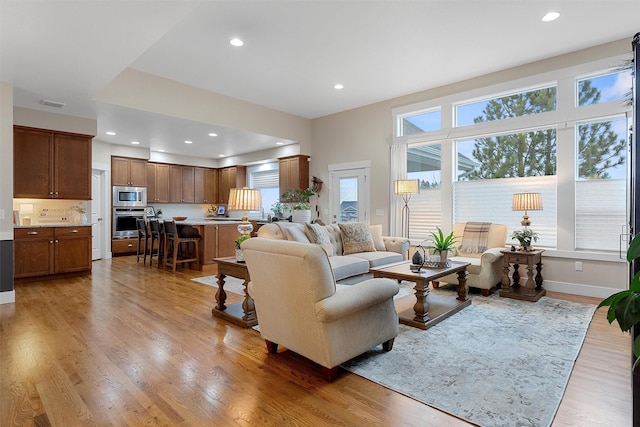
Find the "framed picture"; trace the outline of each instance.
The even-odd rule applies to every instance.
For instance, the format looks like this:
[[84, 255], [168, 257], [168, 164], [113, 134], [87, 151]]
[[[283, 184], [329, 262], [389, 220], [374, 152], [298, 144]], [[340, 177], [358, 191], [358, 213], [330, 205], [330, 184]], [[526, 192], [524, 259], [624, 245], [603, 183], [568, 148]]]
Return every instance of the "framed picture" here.
[[152, 217], [152, 218], [156, 217], [156, 215], [155, 210], [153, 206], [147, 206], [146, 209], [146, 216], [148, 217]]
[[218, 209], [218, 215], [224, 215], [225, 213], [225, 206], [219, 206]]

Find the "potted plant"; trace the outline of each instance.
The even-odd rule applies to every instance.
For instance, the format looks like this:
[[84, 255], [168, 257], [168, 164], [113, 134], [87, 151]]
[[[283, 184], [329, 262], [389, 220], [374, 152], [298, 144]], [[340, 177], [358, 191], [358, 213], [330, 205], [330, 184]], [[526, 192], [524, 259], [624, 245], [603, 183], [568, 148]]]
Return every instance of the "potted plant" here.
[[[629, 289], [613, 294], [601, 302], [597, 308], [608, 306], [607, 319], [611, 325], [615, 319], [623, 332], [630, 331], [632, 327], [640, 324], [640, 271], [632, 279], [630, 283]], [[627, 261], [630, 263], [640, 257], [640, 234], [638, 234], [632, 240], [627, 252]], [[638, 336], [633, 343], [633, 353], [637, 357], [633, 365], [633, 370], [640, 362], [640, 336]]]
[[530, 229], [526, 228], [527, 229], [517, 230], [513, 232], [511, 238], [517, 240], [520, 244], [520, 250], [525, 251], [530, 251], [532, 248], [532, 242], [537, 242], [538, 238], [538, 233]]
[[432, 250], [434, 254], [438, 253], [440, 257], [440, 262], [447, 262], [448, 252], [454, 249], [454, 245], [457, 241], [458, 237], [454, 236], [453, 232], [445, 236], [441, 229], [438, 227], [436, 232], [431, 232], [433, 244], [425, 247], [428, 249]]
[[288, 218], [291, 214], [289, 206], [285, 203], [278, 201], [271, 205], [271, 211], [275, 214], [273, 215], [279, 219], [281, 219]]
[[74, 205], [70, 208], [75, 212], [74, 216], [73, 221], [76, 224], [84, 224], [88, 222], [88, 219], [86, 213], [86, 206], [84, 202], [79, 202], [79, 204], [78, 205]]
[[292, 222], [311, 222], [311, 206], [309, 202], [310, 197], [316, 194], [315, 188], [299, 189], [292, 190], [290, 187], [286, 192], [281, 195], [281, 200], [289, 203], [293, 211], [292, 216]]
[[248, 234], [244, 234], [246, 235], [241, 235], [237, 237], [234, 241], [235, 245], [235, 257], [237, 261], [242, 263], [245, 262], [244, 259], [243, 253], [241, 247], [242, 242], [249, 239], [251, 236]]
[[163, 216], [162, 209], [158, 209], [156, 213], [157, 218], [163, 218]]

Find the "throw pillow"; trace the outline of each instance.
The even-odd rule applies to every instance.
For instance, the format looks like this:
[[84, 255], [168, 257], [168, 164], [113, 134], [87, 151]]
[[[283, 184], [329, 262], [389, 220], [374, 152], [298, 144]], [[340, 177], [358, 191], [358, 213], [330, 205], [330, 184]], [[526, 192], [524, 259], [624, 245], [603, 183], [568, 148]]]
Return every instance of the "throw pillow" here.
[[355, 223], [338, 223], [341, 233], [343, 248], [343, 254], [345, 255], [363, 252], [376, 252], [371, 234], [369, 230], [369, 225], [366, 223]]
[[382, 223], [377, 225], [370, 225], [369, 227], [372, 237], [376, 251], [386, 251], [386, 247], [382, 235]]
[[317, 224], [313, 224], [305, 223], [308, 232], [312, 238], [312, 242], [320, 245], [324, 249], [328, 256], [332, 256], [335, 255], [333, 245], [331, 244], [330, 237], [329, 233], [324, 226]]

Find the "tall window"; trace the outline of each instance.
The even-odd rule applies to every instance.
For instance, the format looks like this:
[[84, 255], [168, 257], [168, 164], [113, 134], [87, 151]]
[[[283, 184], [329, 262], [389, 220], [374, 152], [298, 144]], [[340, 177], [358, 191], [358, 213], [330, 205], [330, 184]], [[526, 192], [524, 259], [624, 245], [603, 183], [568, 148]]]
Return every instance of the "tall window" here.
[[432, 231], [441, 225], [441, 205], [442, 201], [441, 188], [441, 144], [431, 144], [411, 147], [407, 151], [407, 179], [418, 179], [420, 184], [420, 193], [412, 196], [409, 202], [411, 213], [416, 212], [416, 215], [411, 214], [410, 221], [409, 237], [422, 240]]
[[249, 182], [249, 188], [258, 189], [261, 191], [262, 205], [262, 211], [252, 213], [252, 216], [261, 218], [265, 217], [271, 213], [271, 206], [278, 201], [280, 196], [279, 191], [279, 169], [277, 161], [272, 163], [249, 167], [247, 171]]

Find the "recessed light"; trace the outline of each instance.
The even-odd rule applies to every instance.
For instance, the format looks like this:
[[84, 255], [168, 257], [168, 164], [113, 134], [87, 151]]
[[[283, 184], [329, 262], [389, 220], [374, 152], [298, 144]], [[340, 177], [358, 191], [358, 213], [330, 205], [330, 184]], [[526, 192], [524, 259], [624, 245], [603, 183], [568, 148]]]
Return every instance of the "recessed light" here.
[[334, 89], [339, 90], [343, 89], [344, 87], [344, 85], [340, 84], [335, 84], [334, 87]]
[[285, 144], [281, 141], [279, 141], [275, 143], [277, 144], [275, 145], [283, 145]]
[[232, 38], [229, 43], [233, 46], [238, 47], [239, 47], [243, 46], [244, 42], [238, 38]]
[[116, 135], [116, 133], [112, 131], [107, 131], [106, 134], [112, 136]]
[[184, 143], [187, 144], [192, 144], [192, 141], [188, 140], [185, 140]]
[[165, 150], [163, 149], [159, 149], [156, 151], [161, 152], [165, 152]]
[[225, 157], [225, 155], [223, 154], [219, 154], [218, 158], [219, 157]]
[[214, 137], [218, 136], [217, 133], [209, 133], [209, 136]]
[[135, 145], [139, 145], [141, 143], [138, 141], [131, 141], [131, 144]]
[[557, 12], [553, 11], [548, 13], [542, 17], [542, 21], [545, 22], [550, 22], [555, 20], [561, 15]]

